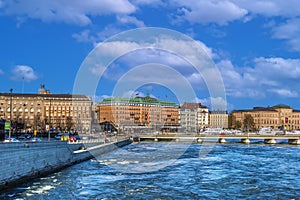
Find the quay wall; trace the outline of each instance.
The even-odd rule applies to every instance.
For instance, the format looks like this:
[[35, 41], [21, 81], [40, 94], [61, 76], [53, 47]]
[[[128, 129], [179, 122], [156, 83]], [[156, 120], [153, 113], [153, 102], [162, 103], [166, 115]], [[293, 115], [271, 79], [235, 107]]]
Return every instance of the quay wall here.
[[88, 145], [81, 143], [68, 144], [67, 142], [60, 141], [56, 142], [12, 143], [1, 143], [0, 146], [0, 190], [14, 186], [25, 181], [51, 173], [72, 165], [76, 163], [90, 159], [95, 155], [100, 155], [106, 153], [123, 146], [130, 144], [131, 140], [126, 140], [105, 144], [101, 144], [97, 143], [93, 144], [89, 143]]

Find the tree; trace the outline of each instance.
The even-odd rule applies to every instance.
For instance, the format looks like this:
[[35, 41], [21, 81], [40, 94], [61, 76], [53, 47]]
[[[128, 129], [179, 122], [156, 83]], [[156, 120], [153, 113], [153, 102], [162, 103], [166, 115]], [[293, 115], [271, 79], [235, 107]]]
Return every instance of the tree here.
[[233, 120], [234, 116], [233, 118], [232, 114], [228, 116], [228, 126], [230, 129], [233, 128]]
[[242, 125], [241, 121], [236, 121], [235, 126], [236, 129], [241, 129]]
[[253, 129], [255, 126], [254, 120], [252, 116], [250, 114], [246, 114], [244, 117], [243, 126], [244, 124], [244, 129], [248, 131]]

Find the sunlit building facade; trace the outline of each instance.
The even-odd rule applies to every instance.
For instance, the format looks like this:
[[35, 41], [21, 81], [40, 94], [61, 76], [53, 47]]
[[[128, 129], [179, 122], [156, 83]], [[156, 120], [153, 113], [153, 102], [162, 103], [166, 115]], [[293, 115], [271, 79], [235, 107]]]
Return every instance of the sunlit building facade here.
[[217, 110], [215, 111], [210, 111], [209, 114], [209, 127], [212, 128], [226, 128], [224, 129], [228, 128], [228, 113], [227, 111], [223, 111]]
[[108, 98], [101, 101], [98, 105], [98, 110], [97, 108], [99, 122], [100, 124], [104, 122], [110, 122], [113, 124], [121, 131], [128, 129], [138, 129], [147, 128], [155, 130], [160, 130], [171, 131], [179, 128], [178, 115], [178, 106], [172, 102], [162, 101], [146, 96], [147, 97], [124, 98]]
[[274, 129], [295, 130], [300, 130], [300, 111], [298, 110], [294, 110], [290, 107], [286, 105], [275, 105], [277, 106], [269, 107], [254, 107], [253, 109], [245, 110], [235, 110], [231, 113], [232, 119], [232, 126], [236, 128], [237, 124], [241, 124], [243, 126], [240, 128], [244, 128], [244, 124], [243, 123], [246, 115], [250, 115], [253, 118], [254, 122], [255, 129], [259, 130], [260, 129], [265, 127], [269, 127]]
[[185, 103], [180, 106], [179, 113], [179, 117], [180, 117], [179, 121], [181, 125], [181, 130], [184, 132], [199, 132], [209, 126], [209, 116], [208, 114], [209, 112], [207, 107], [202, 105], [199, 103]]
[[83, 95], [59, 94], [51, 94], [50, 91], [45, 89], [43, 84], [37, 94], [33, 94], [5, 93], [0, 93], [0, 119], [12, 122], [14, 129], [31, 130], [49, 130], [50, 128], [62, 130], [66, 130], [89, 131], [91, 120], [91, 107], [92, 103], [91, 99]]

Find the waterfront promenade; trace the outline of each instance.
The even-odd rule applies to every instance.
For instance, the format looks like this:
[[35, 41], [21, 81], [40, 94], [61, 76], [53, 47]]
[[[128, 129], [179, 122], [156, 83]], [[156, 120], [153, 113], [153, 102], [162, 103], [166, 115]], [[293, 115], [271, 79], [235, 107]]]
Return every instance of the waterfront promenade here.
[[14, 142], [0, 143], [1, 149], [0, 159], [1, 161], [0, 165], [1, 169], [0, 182], [0, 190], [17, 185], [30, 179], [55, 172], [79, 162], [88, 160], [96, 156], [101, 155], [127, 145], [132, 141], [123, 137], [105, 142], [99, 139], [93, 140], [81, 140], [76, 142], [60, 141], [55, 141], [47, 142], [49, 141], [37, 142]]
[[263, 140], [265, 144], [276, 144], [278, 140], [287, 140], [288, 144], [299, 145], [300, 145], [300, 135], [280, 135], [276, 136], [272, 135], [260, 135], [252, 134], [246, 135], [248, 134], [240, 135], [195, 135], [175, 134], [171, 134], [167, 135], [141, 135], [137, 136], [139, 142], [140, 141], [145, 141], [145, 140], [149, 141], [149, 140], [157, 142], [160, 141], [178, 141], [176, 142], [184, 141], [195, 142], [200, 143], [204, 141], [211, 141], [213, 140], [218, 142], [219, 143], [225, 143], [229, 140], [238, 140], [242, 143], [249, 144], [254, 140]]

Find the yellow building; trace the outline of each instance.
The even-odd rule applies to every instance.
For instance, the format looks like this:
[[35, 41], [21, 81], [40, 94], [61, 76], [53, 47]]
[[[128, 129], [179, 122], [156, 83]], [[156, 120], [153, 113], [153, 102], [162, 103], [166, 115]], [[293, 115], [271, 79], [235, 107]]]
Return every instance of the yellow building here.
[[48, 130], [51, 128], [58, 128], [61, 130], [71, 129], [81, 131], [89, 131], [91, 120], [91, 107], [92, 103], [91, 99], [83, 95], [59, 94], [51, 94], [50, 91], [45, 89], [44, 85], [42, 85], [38, 94], [26, 94], [12, 93], [0, 93], [0, 119], [12, 122], [14, 130], [20, 129], [33, 130]]
[[179, 126], [178, 117], [178, 107], [175, 103], [171, 102], [164, 101], [160, 101], [147, 95], [146, 97], [124, 98], [108, 98], [103, 100], [98, 104], [98, 108], [95, 110], [98, 114], [99, 123], [109, 122], [113, 124], [116, 128], [120, 130], [133, 129], [140, 129], [147, 128], [155, 130], [163, 130], [170, 131], [177, 130]]
[[209, 127], [212, 128], [228, 128], [228, 115], [227, 111], [210, 111], [209, 114]]
[[298, 110], [294, 110], [290, 107], [286, 105], [275, 105], [277, 106], [269, 107], [254, 107], [253, 109], [249, 110], [236, 110], [231, 113], [232, 117], [232, 127], [236, 127], [239, 122], [242, 126], [242, 128], [244, 127], [243, 123], [245, 118], [245, 115], [251, 115], [254, 120], [255, 128], [255, 129], [259, 130], [261, 128], [266, 127], [270, 127], [274, 129], [281, 128], [279, 129], [292, 130], [299, 130], [300, 128], [300, 111]]

